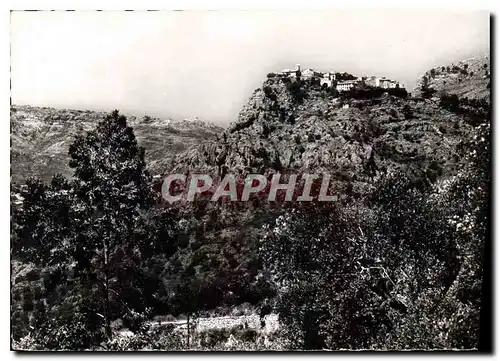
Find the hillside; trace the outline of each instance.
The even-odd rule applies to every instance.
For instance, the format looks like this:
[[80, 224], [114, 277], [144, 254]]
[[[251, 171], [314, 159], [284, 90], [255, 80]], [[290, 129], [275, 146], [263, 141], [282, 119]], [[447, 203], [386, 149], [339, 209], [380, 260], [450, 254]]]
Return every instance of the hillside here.
[[[21, 182], [29, 176], [36, 176], [48, 182], [54, 173], [61, 173], [68, 177], [72, 174], [68, 164], [68, 149], [75, 135], [94, 128], [97, 123], [104, 118], [105, 113], [92, 111], [59, 109], [28, 106], [11, 106], [11, 174], [13, 182]], [[195, 145], [214, 139], [223, 129], [213, 124], [196, 119], [177, 121], [166, 119], [150, 118], [142, 119], [132, 116], [127, 119], [133, 127], [140, 145], [147, 149], [146, 160], [152, 175], [165, 171], [160, 167], [164, 160]]]
[[416, 88], [411, 93], [418, 96], [422, 95], [422, 86], [426, 83], [429, 88], [435, 90], [437, 97], [444, 93], [449, 95], [456, 94], [459, 98], [478, 99], [484, 99], [489, 102], [490, 98], [491, 67], [489, 54], [475, 57], [454, 63], [440, 66], [430, 69], [417, 80]]
[[[225, 130], [197, 120], [180, 122], [130, 118], [127, 123], [116, 112], [79, 145], [72, 159], [79, 168], [75, 182], [67, 183], [60, 179], [47, 186], [32, 181], [22, 192], [24, 201], [13, 207], [12, 226], [13, 339], [22, 347], [37, 349], [224, 349], [239, 341], [237, 349], [369, 350], [478, 349], [484, 246], [487, 232], [489, 184], [489, 103], [478, 102], [483, 111], [475, 112], [475, 101], [462, 108], [421, 96], [408, 97], [407, 91], [366, 88], [339, 93], [314, 81], [270, 74], [242, 108], [237, 119]], [[155, 173], [203, 172], [211, 175], [261, 173], [331, 173], [340, 202], [268, 202], [210, 202], [207, 196], [180, 203], [150, 202], [153, 194], [140, 151], [128, 123], [146, 151], [147, 166]], [[13, 178], [39, 173], [46, 181], [54, 171], [68, 172], [66, 150], [74, 134], [91, 129], [104, 114], [15, 106], [11, 113]], [[469, 86], [467, 96], [489, 93], [489, 88]]]
[[[355, 203], [375, 191], [382, 181], [399, 171], [409, 179], [431, 184], [441, 179], [452, 178], [464, 162], [459, 147], [473, 129], [466, 114], [456, 114], [442, 108], [433, 100], [418, 98], [403, 98], [386, 95], [370, 99], [354, 99], [347, 94], [337, 98], [313, 83], [301, 82], [298, 88], [279, 78], [268, 78], [252, 95], [241, 111], [237, 120], [224, 131], [217, 142], [207, 142], [180, 154], [163, 168], [172, 172], [200, 172], [216, 175], [229, 173], [245, 175], [252, 172], [261, 174], [303, 172], [332, 174], [332, 183], [344, 206]], [[262, 300], [268, 292], [265, 284], [259, 285], [260, 274], [258, 248], [265, 231], [264, 225], [273, 222], [286, 208], [263, 202], [234, 202], [223, 204], [205, 203], [200, 201], [191, 205], [179, 205], [188, 217], [195, 215], [198, 231], [204, 235], [192, 245], [187, 257], [192, 259], [201, 279], [213, 279], [213, 274], [226, 289], [218, 298], [226, 303], [228, 291], [240, 296], [240, 302]], [[205, 270], [207, 260], [220, 259], [222, 253], [225, 257], [215, 266]], [[253, 290], [252, 297], [248, 296], [247, 289]], [[296, 203], [289, 207], [299, 207]]]
[[[354, 192], [365, 193], [381, 175], [400, 170], [410, 173], [426, 172], [431, 181], [443, 172], [451, 174], [457, 162], [456, 147], [472, 129], [466, 115], [458, 115], [442, 108], [433, 101], [419, 98], [402, 98], [386, 95], [370, 99], [354, 99], [347, 96], [335, 99], [327, 90], [321, 90], [318, 86], [302, 81], [299, 88], [293, 88], [279, 78], [270, 78], [263, 83], [262, 88], [256, 90], [240, 113], [237, 121], [224, 131], [220, 142], [211, 142], [192, 148], [175, 159], [170, 168], [181, 170], [198, 170], [218, 172], [285, 172], [296, 170], [315, 172], [329, 171], [342, 184], [350, 183]], [[303, 99], [297, 98], [298, 93]]]

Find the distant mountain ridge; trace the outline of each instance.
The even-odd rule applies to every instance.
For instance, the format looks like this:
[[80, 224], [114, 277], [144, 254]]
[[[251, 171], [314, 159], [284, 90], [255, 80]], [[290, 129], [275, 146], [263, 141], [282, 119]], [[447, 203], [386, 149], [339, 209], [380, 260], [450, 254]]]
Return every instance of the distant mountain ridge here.
[[[60, 109], [22, 105], [12, 105], [11, 110], [11, 176], [13, 183], [22, 182], [29, 176], [36, 176], [48, 182], [54, 173], [61, 173], [69, 178], [72, 172], [68, 165], [68, 150], [69, 146], [76, 135], [94, 128], [96, 124], [107, 116], [106, 112], [84, 110]], [[146, 159], [148, 167], [152, 174], [163, 173], [162, 165], [166, 160], [194, 145], [200, 144], [206, 141], [214, 140], [224, 129], [212, 123], [203, 121], [196, 118], [192, 120], [175, 120], [150, 117], [140, 118], [133, 116], [128, 116], [127, 121], [133, 128], [139, 144], [146, 149]]]

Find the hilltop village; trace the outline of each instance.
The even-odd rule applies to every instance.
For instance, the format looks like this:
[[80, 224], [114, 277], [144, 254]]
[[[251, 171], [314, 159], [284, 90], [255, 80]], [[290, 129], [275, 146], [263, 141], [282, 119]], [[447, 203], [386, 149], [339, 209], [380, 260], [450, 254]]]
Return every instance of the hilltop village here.
[[371, 77], [356, 77], [348, 73], [322, 72], [309, 68], [301, 70], [300, 64], [296, 64], [296, 69], [285, 69], [280, 72], [272, 75], [292, 78], [312, 79], [319, 80], [321, 86], [324, 86], [330, 88], [334, 87], [338, 92], [344, 92], [359, 88], [370, 87], [388, 89], [405, 89], [404, 85], [394, 80], [383, 77], [369, 76]]

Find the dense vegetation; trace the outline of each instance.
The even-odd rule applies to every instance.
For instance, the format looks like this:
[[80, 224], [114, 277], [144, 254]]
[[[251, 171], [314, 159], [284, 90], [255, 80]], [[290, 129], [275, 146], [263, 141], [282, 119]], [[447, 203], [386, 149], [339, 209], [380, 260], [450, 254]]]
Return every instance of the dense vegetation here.
[[255, 303], [271, 292], [266, 282], [254, 278], [259, 269], [255, 259], [240, 260], [241, 239], [246, 240], [245, 231], [227, 229], [225, 235], [221, 235], [218, 248], [203, 237], [203, 230], [217, 222], [224, 225], [224, 215], [206, 209], [208, 204], [197, 204], [183, 213], [162, 205], [145, 168], [144, 150], [138, 146], [131, 127], [127, 126], [126, 119], [114, 112], [90, 132], [77, 138], [69, 149], [70, 165], [74, 171], [74, 178], [70, 181], [57, 174], [48, 186], [33, 178], [29, 179], [21, 194], [24, 199], [22, 206], [13, 208], [11, 245], [13, 260], [22, 262], [22, 266], [13, 270], [17, 277], [23, 270], [29, 273], [27, 281], [13, 284], [13, 337], [16, 341], [29, 334], [35, 348], [80, 349], [98, 345], [112, 338], [111, 321], [121, 318], [129, 329], [137, 331], [144, 320], [158, 314], [191, 314], [228, 304]]
[[262, 243], [262, 252], [267, 270], [278, 287], [277, 308], [291, 348], [308, 349], [371, 349], [469, 349], [478, 347], [484, 248], [488, 225], [489, 153], [487, 149], [488, 127], [482, 125], [468, 149], [470, 161], [455, 179], [430, 185], [409, 181], [407, 177], [396, 175], [383, 181], [374, 194], [363, 201], [323, 208], [296, 210], [278, 218], [275, 225], [270, 228]]
[[[113, 112], [93, 129], [78, 136], [69, 148], [69, 165], [74, 173], [71, 180], [56, 174], [48, 185], [37, 179], [28, 179], [21, 192], [23, 204], [12, 203], [12, 337], [17, 348], [44, 349], [175, 349], [193, 347], [188, 327], [187, 340], [170, 327], [154, 328], [150, 320], [161, 315], [183, 316], [192, 321], [208, 310], [229, 308], [246, 303], [259, 310], [261, 318], [271, 312], [278, 313], [281, 326], [279, 342], [287, 349], [418, 349], [479, 348], [479, 321], [490, 316], [481, 314], [484, 250], [488, 229], [491, 151], [488, 103], [460, 99], [458, 109], [454, 97], [442, 98], [441, 107], [470, 119], [472, 107], [477, 112], [469, 138], [462, 140], [454, 172], [444, 173], [437, 162], [429, 162], [422, 154], [413, 164], [388, 145], [386, 133], [399, 140], [394, 124], [414, 122], [418, 108], [407, 104], [403, 92], [388, 100], [391, 109], [377, 108], [379, 118], [369, 121], [348, 119], [355, 132], [343, 144], [373, 144], [374, 151], [355, 176], [370, 186], [354, 192], [355, 177], [347, 173], [342, 175], [347, 197], [333, 204], [304, 203], [287, 208], [258, 203], [215, 204], [202, 199], [185, 206], [163, 204], [156, 187], [146, 169], [145, 155], [125, 117]], [[285, 81], [282, 90], [270, 76], [264, 94], [262, 120], [250, 113], [223, 135], [224, 145], [233, 134], [238, 137], [257, 123], [264, 123], [260, 141], [281, 138], [277, 128], [297, 125], [297, 109], [315, 97], [329, 99], [334, 95], [314, 82]], [[258, 349], [268, 348], [252, 330], [237, 329], [206, 332], [197, 339], [200, 348], [218, 347], [233, 336]], [[251, 150], [248, 165], [257, 169], [285, 168], [278, 155], [265, 154], [263, 164], [255, 161], [262, 155]], [[399, 165], [381, 173], [385, 153], [402, 158]], [[368, 90], [353, 92], [352, 97], [371, 100], [382, 95]], [[117, 333], [119, 322], [135, 334], [124, 342]], [[311, 132], [305, 145], [310, 148], [319, 137]], [[304, 148], [303, 141], [295, 132], [292, 144]], [[213, 157], [219, 173], [223, 171], [221, 157]], [[412, 177], [401, 164], [412, 170]], [[440, 133], [452, 130], [443, 126]]]

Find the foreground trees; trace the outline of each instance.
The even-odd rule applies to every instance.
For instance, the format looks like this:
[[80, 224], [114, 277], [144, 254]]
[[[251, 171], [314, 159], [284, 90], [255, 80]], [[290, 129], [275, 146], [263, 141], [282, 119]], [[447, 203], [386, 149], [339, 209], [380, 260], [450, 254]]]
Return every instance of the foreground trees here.
[[[262, 209], [252, 210], [253, 217], [196, 203], [184, 216], [171, 209], [156, 207], [144, 161], [144, 155], [124, 117], [114, 112], [93, 131], [76, 139], [70, 150], [71, 164], [75, 171], [73, 181], [56, 175], [48, 186], [31, 178], [22, 193], [24, 200], [21, 207], [13, 209], [12, 222], [13, 288], [13, 337], [17, 340], [29, 335], [30, 347], [38, 349], [85, 349], [96, 347], [121, 349], [112, 338], [111, 322], [118, 319], [140, 336], [134, 347], [144, 347], [151, 343], [143, 329], [153, 314], [186, 314], [190, 320], [202, 309], [212, 309], [224, 303], [258, 302], [259, 298], [272, 298], [290, 348], [305, 349], [376, 349], [478, 348], [478, 327], [488, 316], [480, 315], [485, 240], [488, 229], [488, 198], [491, 178], [489, 125], [481, 125], [463, 149], [465, 162], [455, 175], [431, 184], [425, 175], [412, 181], [402, 174], [394, 174], [382, 180], [370, 197], [318, 206], [308, 204], [286, 213], [276, 220]], [[253, 241], [261, 238], [260, 225], [270, 220], [273, 225], [264, 229], [265, 235], [259, 245]], [[248, 226], [250, 220], [259, 226], [259, 233]], [[211, 229], [222, 230], [209, 237], [204, 233]], [[174, 337], [166, 335], [170, 346], [174, 347]], [[185, 340], [182, 347], [189, 347], [191, 341]]]
[[464, 147], [466, 163], [457, 175], [433, 185], [418, 180], [410, 181], [405, 175], [395, 175], [384, 180], [370, 199], [353, 203], [294, 210], [279, 218], [274, 227], [269, 227], [261, 245], [261, 253], [265, 266], [278, 290], [277, 307], [290, 347], [302, 349], [374, 349], [479, 348], [479, 329], [485, 240], [488, 229], [488, 199], [490, 180], [489, 165], [490, 159], [489, 126], [484, 124]]
[[[150, 180], [145, 168], [144, 151], [138, 145], [132, 130], [126, 123], [126, 119], [115, 111], [92, 131], [77, 138], [70, 148], [70, 165], [74, 170], [74, 179], [70, 182], [59, 176], [55, 176], [51, 184], [46, 186], [36, 180], [29, 180], [23, 193], [24, 203], [13, 215], [13, 256], [43, 269], [49, 282], [41, 287], [40, 306], [34, 314], [34, 337], [40, 348], [60, 348], [80, 349], [94, 345], [111, 337], [111, 320], [121, 317], [133, 327], [134, 319], [147, 311], [146, 297], [142, 291], [148, 287], [147, 276], [140, 267], [145, 253], [160, 247], [154, 243], [158, 240], [168, 244], [169, 231], [175, 227], [168, 218], [159, 226], [143, 229], [151, 215], [153, 198], [150, 188]], [[158, 231], [159, 227], [164, 234], [162, 238], [148, 236], [148, 232]]]
[[[125, 327], [142, 335], [153, 315], [183, 314], [194, 318], [200, 310], [246, 302], [258, 302], [259, 298], [268, 294], [265, 282], [253, 282], [260, 268], [255, 258], [244, 259], [239, 253], [249, 251], [244, 231], [222, 233], [216, 241], [204, 236], [204, 229], [224, 227], [223, 220], [217, 221], [217, 209], [212, 209], [207, 216], [203, 206], [200, 211], [170, 209], [159, 203], [145, 168], [144, 155], [124, 117], [114, 112], [92, 131], [77, 138], [70, 148], [70, 163], [75, 171], [72, 181], [56, 175], [50, 185], [46, 185], [35, 179], [30, 179], [22, 192], [23, 204], [13, 209], [12, 219], [13, 297], [13, 338], [17, 341], [26, 336], [29, 348], [44, 349], [84, 349], [94, 347], [120, 347], [108, 341], [113, 337], [112, 322], [122, 320]], [[141, 345], [147, 344], [147, 340], [141, 338]]]

